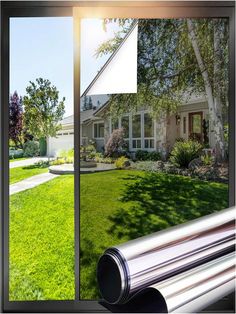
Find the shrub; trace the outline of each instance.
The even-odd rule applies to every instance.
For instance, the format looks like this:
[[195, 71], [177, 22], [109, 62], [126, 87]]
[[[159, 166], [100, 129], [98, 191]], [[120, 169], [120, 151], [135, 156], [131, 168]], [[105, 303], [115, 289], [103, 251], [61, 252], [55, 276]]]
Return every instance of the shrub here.
[[135, 155], [136, 160], [141, 161], [157, 161], [161, 159], [161, 156], [159, 152], [155, 151], [150, 152], [143, 150], [138, 150]]
[[96, 152], [96, 149], [94, 145], [90, 144], [86, 146], [85, 149], [86, 152]]
[[124, 131], [121, 127], [121, 129], [115, 129], [112, 133], [106, 144], [105, 149], [105, 155], [109, 157], [117, 157], [121, 155], [126, 148], [126, 144], [124, 140]]
[[148, 160], [148, 152], [143, 150], [138, 150], [135, 155], [136, 160], [140, 161], [144, 161]]
[[53, 161], [49, 164], [54, 165], [60, 165], [65, 164], [65, 160], [63, 159], [58, 159]]
[[24, 153], [22, 149], [15, 150], [15, 149], [12, 150], [11, 148], [9, 151], [9, 159], [13, 159], [22, 158], [24, 155]]
[[211, 156], [207, 154], [206, 154], [202, 156], [201, 155], [201, 160], [203, 164], [203, 165], [208, 166], [208, 165], [212, 165], [214, 161], [214, 158]]
[[57, 153], [57, 157], [63, 160], [63, 163], [73, 163], [74, 161], [74, 150], [73, 148], [66, 151], [67, 150], [61, 150]]
[[187, 168], [190, 162], [194, 159], [198, 157], [199, 157], [201, 148], [202, 148], [201, 144], [199, 142], [191, 140], [186, 141], [176, 142], [171, 153], [170, 160], [173, 164], [181, 168]]
[[119, 158], [115, 161], [115, 164], [116, 168], [121, 169], [123, 169], [130, 165], [128, 158], [127, 158], [123, 156]]
[[24, 166], [23, 169], [33, 169], [38, 168], [36, 169], [41, 168], [45, 168], [49, 167], [50, 163], [47, 161], [40, 161], [36, 163], [35, 163], [32, 165]]
[[39, 143], [36, 141], [26, 141], [28, 142], [24, 143], [23, 149], [24, 153], [24, 156], [27, 157], [34, 157], [39, 155]]
[[161, 157], [160, 153], [156, 151], [151, 151], [153, 152], [149, 152], [148, 156], [148, 160], [153, 161], [157, 161], [161, 159]]

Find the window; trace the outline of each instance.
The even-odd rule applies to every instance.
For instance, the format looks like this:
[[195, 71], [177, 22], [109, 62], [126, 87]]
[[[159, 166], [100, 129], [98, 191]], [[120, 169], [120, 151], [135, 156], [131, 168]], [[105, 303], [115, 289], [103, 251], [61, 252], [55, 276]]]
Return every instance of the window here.
[[183, 133], [186, 134], [186, 117], [184, 117], [183, 120]]
[[137, 114], [133, 116], [132, 121], [132, 148], [135, 149], [141, 149], [141, 115], [139, 114]]
[[121, 126], [124, 130], [124, 138], [129, 138], [129, 116], [125, 116], [121, 118]]
[[119, 120], [117, 119], [113, 120], [111, 122], [111, 133], [116, 129], [120, 128], [119, 127]]
[[154, 121], [150, 114], [149, 113], [145, 113], [144, 116], [144, 148], [147, 149], [153, 149], [154, 147]]
[[103, 138], [104, 136], [104, 123], [94, 123], [94, 138]]

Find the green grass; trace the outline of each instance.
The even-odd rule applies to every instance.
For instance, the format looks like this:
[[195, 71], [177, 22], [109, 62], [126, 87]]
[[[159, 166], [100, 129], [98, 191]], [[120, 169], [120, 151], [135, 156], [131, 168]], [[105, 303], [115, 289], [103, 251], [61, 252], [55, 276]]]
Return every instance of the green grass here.
[[32, 189], [10, 196], [10, 300], [65, 300], [74, 298], [74, 237], [73, 176], [62, 176]]
[[44, 168], [32, 166], [26, 166], [22, 167], [10, 168], [10, 184], [12, 184], [20, 181], [32, 176], [39, 174], [44, 173], [48, 171], [48, 168]]
[[[228, 185], [211, 182], [205, 182], [181, 176], [160, 174], [151, 174], [140, 171], [116, 170], [107, 172], [81, 175], [80, 248], [80, 293], [82, 299], [95, 299], [99, 297], [96, 282], [96, 265], [99, 257], [107, 247], [118, 244], [136, 237], [156, 231], [228, 207]], [[11, 300], [59, 299], [70, 299], [74, 296], [73, 223], [73, 176], [61, 176], [47, 183], [30, 190], [11, 196], [10, 237], [10, 294]]]
[[228, 207], [228, 186], [225, 184], [206, 182], [181, 176], [161, 174], [153, 174], [136, 171], [115, 171], [85, 175], [81, 175], [81, 209], [80, 216], [81, 222], [80, 226], [81, 230], [80, 237], [81, 256], [80, 261], [80, 294], [82, 299], [97, 299], [99, 296], [96, 281], [96, 267], [99, 256], [110, 246], [119, 244], [128, 240], [166, 228], [207, 214]]

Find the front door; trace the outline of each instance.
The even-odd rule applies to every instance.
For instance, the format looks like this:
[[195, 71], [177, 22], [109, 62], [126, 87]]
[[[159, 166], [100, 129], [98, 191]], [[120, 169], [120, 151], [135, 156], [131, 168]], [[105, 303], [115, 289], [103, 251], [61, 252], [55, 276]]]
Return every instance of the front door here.
[[200, 142], [202, 142], [203, 137], [202, 134], [202, 128], [203, 112], [191, 112], [193, 113], [189, 113], [189, 138], [192, 139], [196, 140]]

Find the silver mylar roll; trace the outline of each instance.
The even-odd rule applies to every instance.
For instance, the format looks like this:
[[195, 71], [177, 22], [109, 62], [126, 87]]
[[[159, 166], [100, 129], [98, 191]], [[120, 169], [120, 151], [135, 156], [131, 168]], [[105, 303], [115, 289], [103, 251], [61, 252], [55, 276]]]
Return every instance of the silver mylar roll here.
[[165, 308], [165, 312], [171, 313], [169, 312], [197, 312], [233, 291], [235, 283], [235, 259], [234, 252], [233, 252], [226, 255], [192, 269], [168, 279], [158, 284], [153, 285], [152, 288], [156, 289], [161, 295], [159, 299], [164, 304], [160, 304], [161, 308]]
[[125, 303], [137, 292], [145, 288], [193, 268], [197, 266], [208, 262], [218, 257], [234, 251], [235, 227], [234, 229], [235, 208], [230, 208], [195, 220], [190, 222], [173, 227], [166, 230], [133, 240], [115, 247], [110, 248], [103, 254], [98, 263], [97, 272], [98, 283], [101, 294], [104, 300], [111, 304], [121, 304]]

